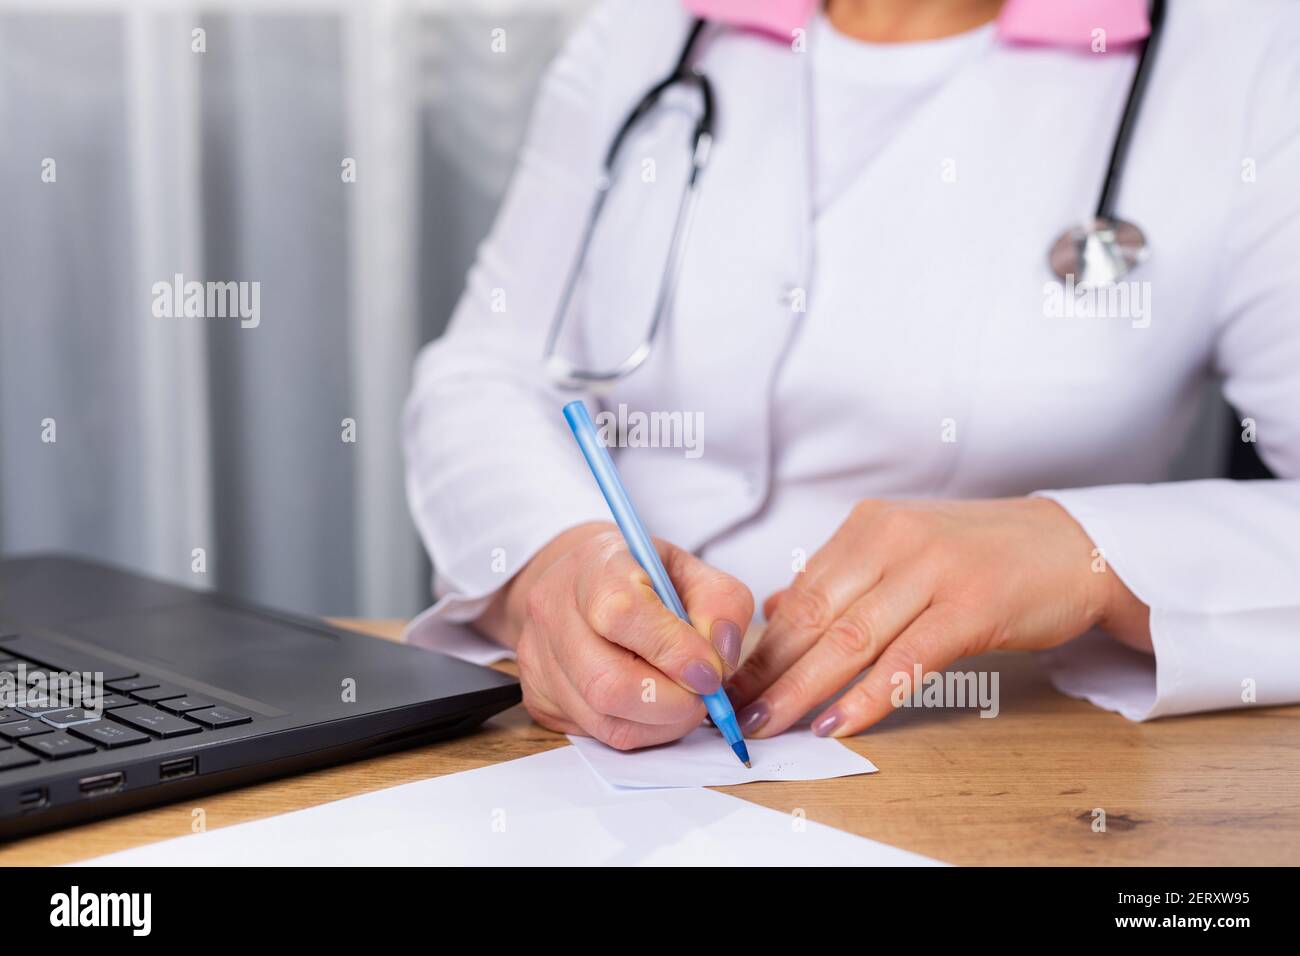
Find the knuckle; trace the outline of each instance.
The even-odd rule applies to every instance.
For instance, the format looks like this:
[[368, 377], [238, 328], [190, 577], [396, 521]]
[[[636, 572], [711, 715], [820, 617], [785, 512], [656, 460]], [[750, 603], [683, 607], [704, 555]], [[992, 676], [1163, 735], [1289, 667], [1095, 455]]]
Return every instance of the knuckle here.
[[544, 724], [546, 717], [545, 709], [539, 705], [536, 699], [525, 689], [524, 695], [523, 704], [526, 711], [534, 721], [540, 724]]
[[635, 749], [640, 745], [639, 736], [639, 730], [633, 722], [619, 720], [604, 720], [601, 726], [601, 739], [608, 745], [616, 750], [625, 751]]
[[535, 722], [548, 729], [558, 731], [563, 729], [563, 723], [552, 711], [545, 701], [525, 685], [523, 703], [526, 711]]
[[602, 585], [593, 596], [590, 606], [588, 620], [595, 631], [604, 636], [620, 633], [629, 626], [634, 617], [635, 598], [626, 586], [620, 583]]
[[607, 566], [617, 558], [620, 553], [625, 553], [622, 539], [617, 531], [609, 530], [592, 535], [583, 542], [580, 553], [584, 563], [590, 562], [602, 567]]
[[876, 519], [875, 523], [876, 529], [881, 536], [893, 540], [899, 540], [913, 537], [918, 533], [920, 521], [917, 511], [901, 507], [888, 510], [880, 514]]
[[876, 629], [868, 613], [857, 613], [844, 616], [835, 621], [826, 632], [825, 639], [843, 656], [853, 658], [865, 656], [873, 646]]
[[722, 606], [739, 611], [739, 616], [751, 617], [753, 613], [754, 599], [749, 588], [736, 578], [725, 574], [720, 574], [718, 578], [711, 586], [711, 592], [717, 599]]
[[963, 655], [973, 655], [982, 654], [993, 649], [1004, 642], [1004, 630], [990, 624], [979, 627], [970, 631], [965, 637], [965, 645], [962, 649]]
[[904, 674], [911, 678], [913, 665], [922, 660], [915, 637], [908, 637], [893, 642], [881, 658], [881, 671], [883, 675], [890, 676], [896, 673]]
[[787, 593], [780, 603], [779, 613], [798, 630], [821, 632], [830, 624], [831, 609], [828, 599], [819, 589], [796, 587]]
[[662, 669], [672, 667], [674, 663], [683, 664], [687, 658], [697, 656], [690, 645], [696, 638], [696, 633], [680, 623], [675, 617], [665, 616], [663, 621], [648, 629], [645, 638], [644, 653], [639, 652], [641, 656]]
[[577, 549], [580, 553], [591, 554], [597, 554], [603, 552], [608, 546], [615, 533], [610, 529], [602, 529], [582, 539]]
[[793, 669], [784, 674], [776, 685], [767, 693], [766, 698], [771, 699], [780, 707], [780, 702], [785, 702], [786, 707], [795, 702], [804, 702], [808, 699], [811, 689], [810, 675], [806, 675], [799, 669]]
[[837, 705], [847, 717], [850, 724], [858, 720], [863, 713], [869, 708], [872, 693], [867, 681], [863, 680], [856, 684], [843, 694]]
[[950, 648], [960, 647], [968, 635], [973, 635], [975, 629], [965, 628], [960, 631], [942, 631], [935, 628], [931, 628], [911, 636], [905, 647], [910, 660], [927, 662], [937, 670], [944, 669], [950, 658], [955, 659], [956, 655], [947, 653]]
[[615, 668], [606, 666], [595, 667], [582, 681], [579, 690], [581, 697], [597, 713], [606, 714], [612, 712], [618, 704], [620, 683], [619, 676]]

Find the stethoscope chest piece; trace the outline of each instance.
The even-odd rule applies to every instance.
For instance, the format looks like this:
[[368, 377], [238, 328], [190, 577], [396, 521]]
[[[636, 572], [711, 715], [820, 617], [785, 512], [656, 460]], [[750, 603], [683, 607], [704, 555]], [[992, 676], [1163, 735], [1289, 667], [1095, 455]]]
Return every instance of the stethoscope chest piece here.
[[1052, 271], [1063, 280], [1072, 275], [1075, 286], [1102, 286], [1113, 284], [1147, 258], [1148, 250], [1145, 236], [1136, 225], [1118, 218], [1095, 217], [1070, 227], [1053, 243], [1049, 253], [1049, 261]]

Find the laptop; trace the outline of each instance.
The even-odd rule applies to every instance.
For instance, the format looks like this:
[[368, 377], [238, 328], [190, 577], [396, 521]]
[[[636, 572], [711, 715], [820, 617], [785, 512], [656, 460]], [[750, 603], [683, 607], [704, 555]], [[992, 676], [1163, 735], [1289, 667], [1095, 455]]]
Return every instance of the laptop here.
[[42, 555], [0, 560], [0, 840], [343, 761], [359, 759], [463, 733], [522, 699], [516, 679], [432, 652], [333, 628], [324, 622], [261, 608], [210, 592], [192, 590], [76, 558]]

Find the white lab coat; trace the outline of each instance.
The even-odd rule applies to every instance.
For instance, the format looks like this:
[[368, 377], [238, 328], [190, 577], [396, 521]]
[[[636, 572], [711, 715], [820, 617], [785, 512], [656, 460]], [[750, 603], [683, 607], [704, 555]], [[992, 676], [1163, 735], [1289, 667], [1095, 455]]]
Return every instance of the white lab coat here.
[[[808, 58], [781, 42], [731, 28], [713, 31], [696, 59], [718, 92], [718, 130], [671, 319], [646, 365], [599, 400], [603, 408], [700, 413], [703, 455], [690, 458], [680, 447], [619, 450], [618, 465], [649, 529], [747, 581], [759, 600], [789, 582], [798, 553], [813, 554], [861, 498], [1052, 495], [1080, 522], [1130, 589], [1150, 607], [1155, 660], [1093, 634], [1049, 655], [1057, 686], [1136, 718], [1206, 709], [1300, 701], [1300, 14], [1299, 5], [1175, 0], [1129, 156], [1117, 211], [1145, 229], [1153, 256], [1129, 277], [1150, 285], [1146, 317], [1049, 317], [1047, 247], [1065, 225], [1090, 215], [1135, 61], [1132, 52], [1093, 53], [995, 44], [944, 84], [819, 218], [810, 217]], [[415, 642], [446, 647], [439, 621], [468, 621], [528, 558], [564, 528], [609, 517], [559, 412], [572, 395], [550, 387], [539, 362], [544, 337], [577, 246], [606, 146], [628, 108], [673, 63], [689, 25], [675, 2], [605, 1], [570, 40], [544, 81], [519, 169], [446, 334], [421, 352], [406, 420], [409, 500], [436, 569], [437, 608], [411, 628]], [[637, 165], [618, 184], [584, 284], [569, 346], [600, 362], [620, 359], [642, 335], [665, 244], [654, 233], [674, 209], [687, 148], [682, 126], [663, 121], [642, 134], [630, 152]], [[1169, 461], [1186, 437], [1200, 385], [1219, 375], [1231, 402], [1255, 423], [1259, 452], [1281, 481], [1167, 483]]]

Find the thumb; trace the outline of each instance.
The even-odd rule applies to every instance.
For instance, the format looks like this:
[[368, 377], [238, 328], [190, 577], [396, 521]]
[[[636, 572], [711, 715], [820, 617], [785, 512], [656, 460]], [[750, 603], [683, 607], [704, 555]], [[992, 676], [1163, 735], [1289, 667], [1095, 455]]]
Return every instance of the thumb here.
[[748, 587], [734, 577], [707, 564], [689, 552], [667, 542], [656, 541], [660, 556], [683, 602], [693, 627], [708, 639], [729, 671], [734, 671], [739, 662], [743, 638], [754, 613], [754, 599]]

